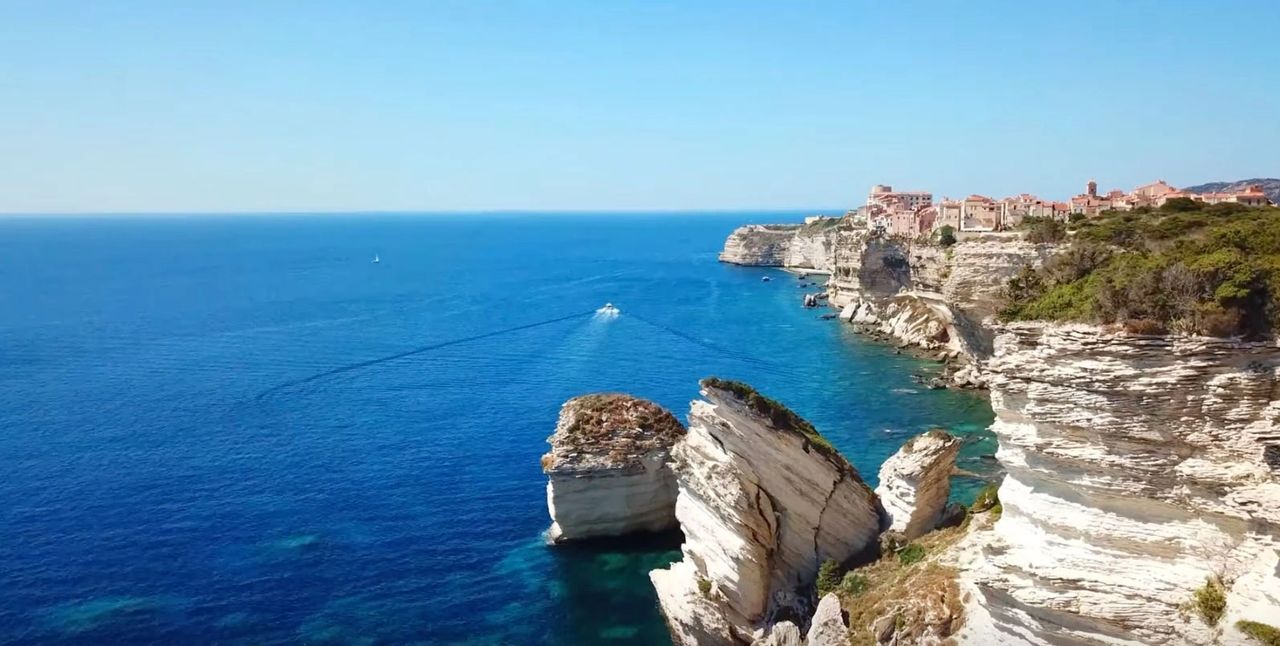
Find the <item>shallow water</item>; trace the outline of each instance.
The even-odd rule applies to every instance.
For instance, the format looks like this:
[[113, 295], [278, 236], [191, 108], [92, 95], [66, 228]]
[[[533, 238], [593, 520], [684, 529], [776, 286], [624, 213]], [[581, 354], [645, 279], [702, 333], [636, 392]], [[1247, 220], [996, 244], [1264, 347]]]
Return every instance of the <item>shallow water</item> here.
[[[653, 643], [666, 638], [645, 573], [678, 557], [678, 539], [562, 549], [545, 546], [545, 483], [538, 463], [562, 400], [589, 391], [619, 390], [658, 400], [683, 418], [699, 378], [712, 374], [748, 381], [811, 420], [872, 482], [881, 461], [911, 435], [937, 425], [973, 437], [960, 466], [983, 472], [995, 443], [982, 431], [992, 418], [987, 401], [973, 394], [921, 389], [909, 374], [937, 368], [865, 340], [801, 307], [797, 280], [781, 271], [720, 265], [715, 256], [727, 232], [742, 222], [797, 221], [803, 214], [746, 213], [691, 216], [294, 216], [0, 220], [0, 519], [0, 643]], [[605, 301], [621, 308], [617, 318], [595, 315]], [[972, 495], [974, 483], [961, 481], [958, 497]]]

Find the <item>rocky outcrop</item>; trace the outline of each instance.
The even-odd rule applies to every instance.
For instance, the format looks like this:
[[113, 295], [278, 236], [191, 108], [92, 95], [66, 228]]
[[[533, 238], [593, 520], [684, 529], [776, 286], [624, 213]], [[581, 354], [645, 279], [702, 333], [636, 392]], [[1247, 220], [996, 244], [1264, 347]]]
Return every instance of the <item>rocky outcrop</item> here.
[[784, 257], [783, 266], [790, 268], [807, 269], [825, 273], [831, 271], [834, 261], [834, 252], [839, 229], [847, 224], [842, 224], [842, 219], [832, 218], [820, 218], [809, 221], [797, 231]]
[[555, 432], [547, 439], [553, 449], [542, 457], [543, 470], [548, 475], [547, 504], [553, 521], [547, 537], [554, 542], [672, 529], [675, 525], [676, 478], [667, 464], [672, 445], [684, 435], [684, 427], [672, 414], [655, 403], [622, 394], [597, 394], [573, 398], [563, 405]]
[[801, 225], [747, 225], [734, 230], [727, 239], [719, 258], [723, 262], [752, 266], [773, 266], [811, 270], [826, 273], [831, 271], [839, 231], [849, 226], [842, 218], [816, 217]]
[[846, 646], [848, 642], [848, 626], [844, 617], [839, 597], [833, 593], [828, 593], [821, 600], [812, 618], [809, 630], [806, 637], [806, 646]]
[[[969, 594], [968, 621], [961, 640], [975, 644], [1179, 644], [1246, 643], [1234, 626], [1239, 619], [1275, 624], [1280, 614], [1280, 407], [1277, 384], [1280, 350], [1274, 342], [1254, 343], [1220, 339], [1135, 336], [1088, 327], [1022, 323], [1001, 328], [989, 368], [999, 459], [1007, 474], [999, 490], [1002, 517], [980, 543], [967, 549], [961, 575]], [[1210, 581], [1220, 582], [1226, 612], [1215, 625], [1199, 612], [1195, 593]]]
[[952, 359], [947, 380], [956, 385], [978, 388], [986, 384], [979, 368], [992, 352], [992, 328], [1006, 281], [1026, 266], [1038, 267], [1057, 249], [1053, 245], [1031, 244], [1015, 233], [996, 233], [971, 236], [947, 249], [930, 243], [879, 236], [860, 230], [841, 231], [834, 252], [834, 270], [827, 284], [832, 306], [842, 308], [841, 318], [892, 340]]
[[803, 646], [805, 638], [796, 625], [789, 621], [782, 621], [765, 629], [765, 635], [753, 641], [751, 646]]
[[802, 225], [746, 225], [734, 230], [729, 236], [719, 257], [720, 261], [739, 265], [758, 266], [784, 266], [792, 241]]
[[781, 620], [803, 621], [812, 610], [809, 592], [823, 560], [846, 561], [875, 545], [881, 520], [878, 502], [855, 469], [807, 423], [789, 410], [740, 383], [707, 378], [701, 385], [704, 399], [692, 402], [687, 435], [671, 451], [678, 484], [676, 515], [685, 538], [682, 560], [665, 570], [654, 570], [650, 575], [675, 642], [682, 645], [750, 644], [767, 627]]
[[879, 484], [875, 490], [886, 513], [888, 524], [887, 530], [899, 534], [906, 541], [912, 540], [936, 528], [941, 518], [950, 494], [950, 479], [961, 444], [960, 440], [941, 430], [933, 430], [911, 439], [882, 465], [879, 475]]

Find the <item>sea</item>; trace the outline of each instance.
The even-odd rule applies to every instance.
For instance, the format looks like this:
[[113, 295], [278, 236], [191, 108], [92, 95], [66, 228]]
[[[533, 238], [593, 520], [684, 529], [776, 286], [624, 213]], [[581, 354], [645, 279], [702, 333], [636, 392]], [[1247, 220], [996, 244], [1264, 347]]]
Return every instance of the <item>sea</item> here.
[[[746, 381], [811, 420], [873, 485], [881, 462], [913, 435], [937, 426], [967, 438], [959, 466], [980, 476], [992, 469], [991, 407], [980, 394], [924, 389], [912, 376], [934, 374], [940, 366], [863, 337], [801, 304], [807, 280], [781, 270], [720, 264], [716, 255], [730, 231], [743, 223], [800, 221], [806, 213], [386, 214], [11, 217], [0, 219], [0, 644], [669, 644], [646, 573], [680, 558], [678, 534], [559, 547], [548, 546], [545, 480], [539, 462], [564, 400], [585, 393], [614, 390], [656, 400], [684, 419], [702, 377], [713, 375]], [[970, 499], [981, 481], [957, 477], [954, 498]], [[621, 311], [616, 317], [596, 313], [608, 301]]]

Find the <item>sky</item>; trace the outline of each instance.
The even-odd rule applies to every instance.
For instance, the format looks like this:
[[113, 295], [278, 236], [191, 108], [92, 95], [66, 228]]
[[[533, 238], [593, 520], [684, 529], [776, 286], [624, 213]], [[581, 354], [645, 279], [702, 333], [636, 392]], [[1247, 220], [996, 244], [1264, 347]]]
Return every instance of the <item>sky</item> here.
[[1280, 1], [983, 2], [523, 1], [292, 2], [272, 0], [199, 2], [0, 0], [0, 213], [353, 211], [842, 209], [861, 203], [874, 182], [946, 195], [1035, 193], [1062, 200], [1094, 178], [1105, 191], [1163, 178], [1176, 185], [1280, 174]]

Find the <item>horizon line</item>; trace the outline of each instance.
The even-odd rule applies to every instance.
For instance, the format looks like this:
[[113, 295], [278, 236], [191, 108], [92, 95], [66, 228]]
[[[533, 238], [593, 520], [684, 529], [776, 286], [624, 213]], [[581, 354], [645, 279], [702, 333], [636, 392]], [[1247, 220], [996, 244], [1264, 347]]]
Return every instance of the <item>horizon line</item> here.
[[830, 209], [794, 207], [715, 207], [711, 208], [676, 208], [632, 209], [622, 208], [598, 209], [586, 208], [564, 209], [517, 209], [404, 210], [394, 209], [346, 210], [245, 210], [105, 211], [0, 211], [0, 218], [135, 216], [147, 217], [166, 216], [274, 216], [303, 215], [594, 215], [617, 214], [695, 214], [772, 213], [808, 213], [813, 215], [836, 214], [843, 216], [849, 207]]

